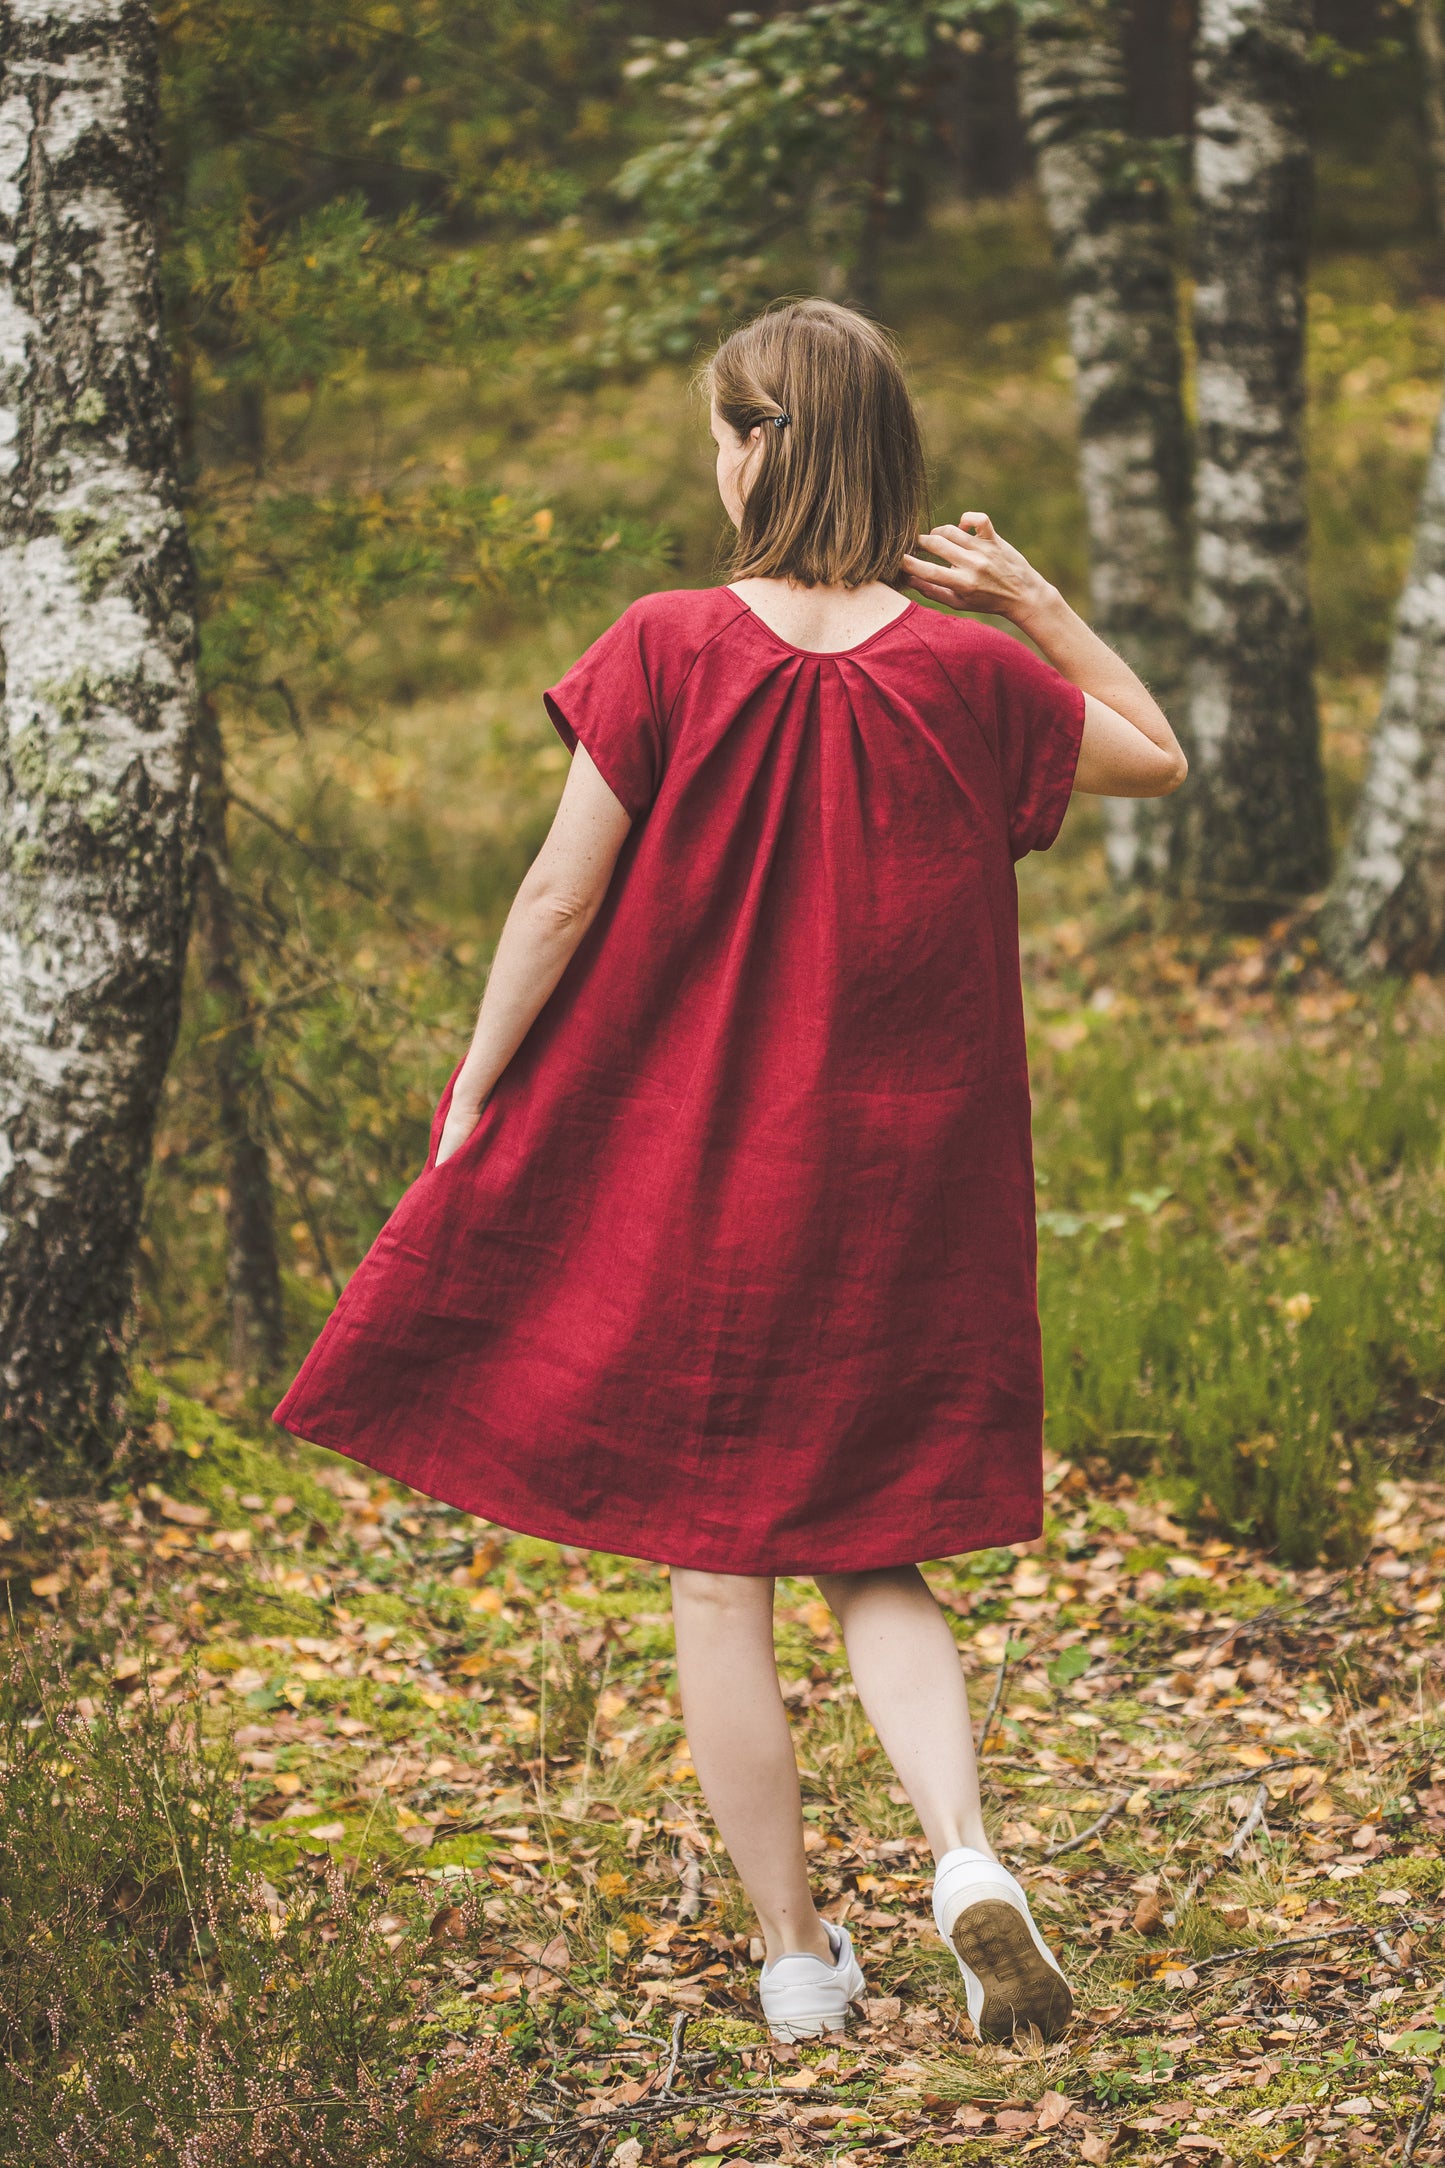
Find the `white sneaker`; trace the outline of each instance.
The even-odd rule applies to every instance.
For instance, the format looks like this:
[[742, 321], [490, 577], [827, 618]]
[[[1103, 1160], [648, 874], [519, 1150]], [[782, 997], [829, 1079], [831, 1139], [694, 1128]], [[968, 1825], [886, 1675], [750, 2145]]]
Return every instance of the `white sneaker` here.
[[963, 1847], [948, 1851], [937, 1865], [933, 1894], [934, 1917], [942, 1939], [954, 1950], [965, 1982], [968, 2014], [981, 2041], [1010, 2040], [1016, 2028], [1035, 2027], [1046, 2041], [1057, 2037], [1072, 2016], [1073, 1998], [1060, 1968], [1033, 1923], [1024, 1889], [1003, 1866], [975, 1849]]
[[806, 1953], [787, 1953], [764, 1967], [759, 1981], [763, 2012], [775, 2040], [784, 2043], [845, 2029], [849, 2005], [864, 1995], [867, 1987], [845, 1927], [824, 1923], [835, 1954], [833, 1964]]

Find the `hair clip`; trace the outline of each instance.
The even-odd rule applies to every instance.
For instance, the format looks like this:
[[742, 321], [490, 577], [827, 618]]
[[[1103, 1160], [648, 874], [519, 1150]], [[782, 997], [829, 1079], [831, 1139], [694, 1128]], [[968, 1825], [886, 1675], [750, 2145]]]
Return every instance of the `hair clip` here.
[[785, 412], [781, 412], [776, 415], [767, 418], [776, 429], [780, 430], [791, 424], [792, 417]]

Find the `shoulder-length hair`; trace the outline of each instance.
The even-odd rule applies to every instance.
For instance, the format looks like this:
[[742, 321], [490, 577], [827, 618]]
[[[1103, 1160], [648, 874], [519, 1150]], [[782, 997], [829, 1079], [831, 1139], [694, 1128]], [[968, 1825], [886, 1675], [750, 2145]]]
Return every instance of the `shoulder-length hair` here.
[[702, 385], [723, 419], [744, 439], [758, 426], [763, 434], [746, 476], [746, 494], [728, 573], [731, 578], [771, 576], [810, 586], [899, 582], [902, 556], [913, 549], [926, 522], [927, 480], [919, 427], [895, 346], [884, 330], [851, 309], [818, 298], [778, 305], [725, 339], [702, 373]]

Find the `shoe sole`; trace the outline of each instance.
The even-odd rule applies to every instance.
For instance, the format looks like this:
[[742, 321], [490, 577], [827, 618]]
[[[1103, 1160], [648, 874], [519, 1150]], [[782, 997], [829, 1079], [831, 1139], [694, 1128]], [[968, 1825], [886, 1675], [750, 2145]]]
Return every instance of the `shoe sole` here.
[[847, 2017], [831, 2024], [825, 2020], [818, 2020], [815, 2024], [804, 2021], [784, 2024], [769, 2024], [769, 2030], [774, 2041], [783, 2045], [826, 2037], [836, 2037], [847, 2032]]
[[1035, 2027], [1046, 2042], [1061, 2034], [1073, 2014], [1073, 1999], [1066, 1981], [1040, 1956], [1026, 1920], [1014, 1906], [1002, 1900], [984, 1900], [965, 1907], [954, 1926], [951, 1939], [956, 1955], [983, 1984], [984, 2000], [977, 2031], [988, 2042], [1008, 2041], [1021, 2028]]

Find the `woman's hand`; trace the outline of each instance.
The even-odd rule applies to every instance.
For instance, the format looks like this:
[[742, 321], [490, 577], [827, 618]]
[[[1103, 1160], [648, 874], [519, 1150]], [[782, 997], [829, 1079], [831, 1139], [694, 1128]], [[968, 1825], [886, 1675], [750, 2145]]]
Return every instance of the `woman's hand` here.
[[957, 524], [942, 524], [920, 538], [920, 548], [931, 552], [934, 560], [906, 555], [902, 561], [914, 586], [928, 598], [956, 608], [1003, 616], [1023, 628], [1058, 601], [1057, 591], [1031, 566], [1021, 552], [997, 535], [987, 514], [966, 511]]
[[480, 1117], [481, 1106], [469, 1100], [459, 1100], [454, 1091], [438, 1145], [435, 1163], [438, 1167], [457, 1150], [473, 1132]]

